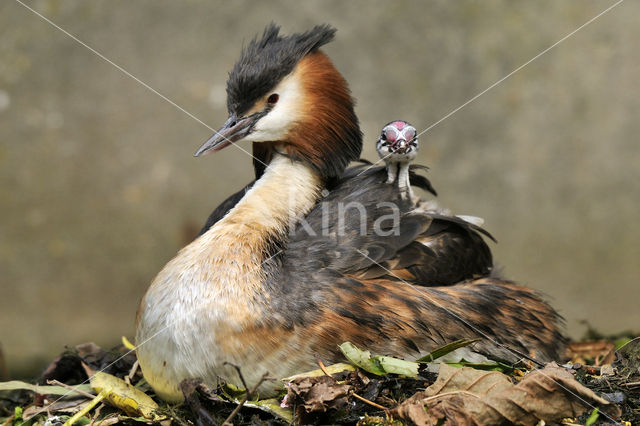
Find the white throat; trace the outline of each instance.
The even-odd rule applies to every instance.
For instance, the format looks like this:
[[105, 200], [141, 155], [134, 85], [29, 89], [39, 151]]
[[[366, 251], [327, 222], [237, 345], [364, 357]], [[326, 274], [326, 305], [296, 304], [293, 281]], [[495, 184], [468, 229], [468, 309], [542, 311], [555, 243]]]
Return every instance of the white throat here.
[[183, 397], [176, 386], [185, 378], [203, 378], [214, 382], [216, 374], [227, 376], [225, 361], [248, 365], [259, 360], [233, 359], [246, 351], [228, 347], [239, 331], [250, 327], [269, 312], [269, 304], [265, 302], [263, 263], [267, 258], [273, 238], [286, 238], [289, 227], [313, 208], [322, 186], [321, 178], [309, 167], [276, 153], [264, 174], [233, 209], [203, 235], [180, 251], [163, 269], [154, 280], [141, 302], [138, 320], [136, 338], [138, 358], [146, 378], [160, 396], [166, 400], [179, 401]]

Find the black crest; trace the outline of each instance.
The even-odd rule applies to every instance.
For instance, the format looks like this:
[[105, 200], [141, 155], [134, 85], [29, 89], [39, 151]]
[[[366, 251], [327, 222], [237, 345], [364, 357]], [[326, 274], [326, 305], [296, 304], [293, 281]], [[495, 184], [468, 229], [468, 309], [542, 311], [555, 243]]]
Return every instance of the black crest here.
[[284, 36], [279, 35], [280, 27], [271, 22], [266, 28], [260, 40], [256, 37], [243, 50], [239, 59], [230, 73], [227, 85], [227, 105], [229, 113], [235, 113], [240, 115], [247, 111], [255, 101], [265, 95], [276, 86], [278, 82], [292, 71], [300, 59], [331, 41], [337, 31], [329, 25], [319, 25], [306, 32]]

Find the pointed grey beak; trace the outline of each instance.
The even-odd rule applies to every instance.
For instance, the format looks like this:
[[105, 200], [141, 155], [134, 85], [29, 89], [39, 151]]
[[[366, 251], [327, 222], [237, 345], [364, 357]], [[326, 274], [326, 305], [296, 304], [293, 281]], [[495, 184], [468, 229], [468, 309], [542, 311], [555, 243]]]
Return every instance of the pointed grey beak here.
[[214, 133], [194, 154], [195, 158], [211, 152], [219, 151], [233, 143], [246, 137], [251, 131], [258, 118], [256, 114], [246, 117], [237, 118], [236, 114], [232, 114], [219, 130]]

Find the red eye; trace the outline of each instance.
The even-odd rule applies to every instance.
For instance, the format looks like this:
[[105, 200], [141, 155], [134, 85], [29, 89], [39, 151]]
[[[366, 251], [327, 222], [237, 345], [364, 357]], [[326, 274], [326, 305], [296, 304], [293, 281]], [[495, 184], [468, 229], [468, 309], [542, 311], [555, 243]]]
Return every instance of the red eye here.
[[279, 95], [275, 93], [273, 94], [272, 94], [268, 97], [267, 102], [268, 104], [273, 105], [277, 103], [279, 99]]
[[396, 130], [393, 128], [387, 128], [384, 133], [384, 134], [386, 138], [389, 142], [395, 142], [397, 138], [397, 130]]
[[415, 138], [416, 134], [415, 129], [411, 127], [407, 127], [404, 132], [405, 139], [410, 142], [411, 141]]

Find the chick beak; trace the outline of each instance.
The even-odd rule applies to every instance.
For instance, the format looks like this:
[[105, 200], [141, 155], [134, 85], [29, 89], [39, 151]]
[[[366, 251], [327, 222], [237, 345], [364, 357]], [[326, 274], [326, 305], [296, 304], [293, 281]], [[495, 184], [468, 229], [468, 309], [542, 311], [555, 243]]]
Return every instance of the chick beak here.
[[246, 137], [251, 131], [256, 121], [257, 117], [251, 116], [238, 118], [236, 114], [232, 114], [218, 131], [216, 131], [194, 154], [195, 158], [211, 152], [219, 151], [233, 143]]
[[407, 143], [405, 139], [401, 138], [399, 138], [394, 145], [394, 150], [400, 154], [404, 154], [406, 152], [407, 148]]

